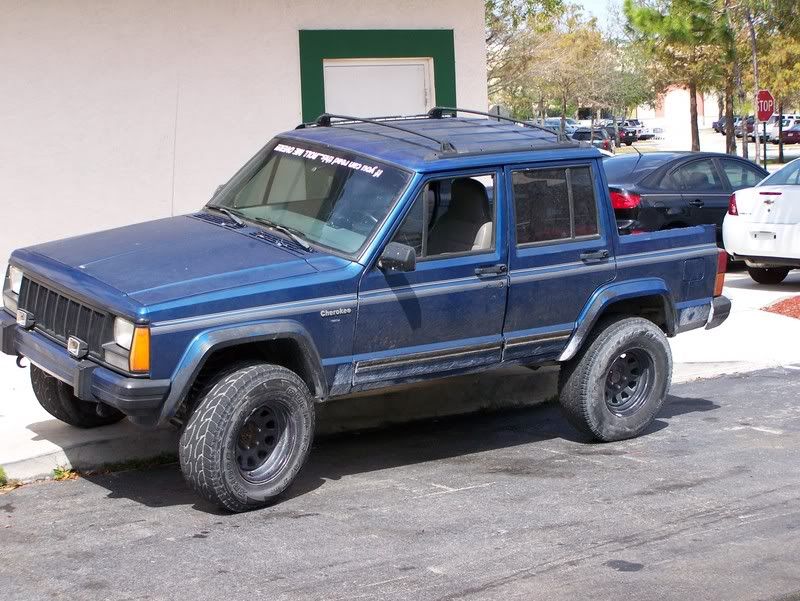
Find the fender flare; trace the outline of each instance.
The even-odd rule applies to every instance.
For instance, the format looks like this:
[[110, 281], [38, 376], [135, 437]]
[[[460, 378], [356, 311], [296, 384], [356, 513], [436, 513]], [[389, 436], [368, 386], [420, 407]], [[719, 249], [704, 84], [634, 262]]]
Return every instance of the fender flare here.
[[304, 366], [308, 372], [314, 385], [313, 396], [324, 399], [327, 395], [327, 384], [319, 354], [311, 337], [304, 327], [295, 321], [285, 320], [278, 320], [252, 324], [221, 327], [200, 332], [190, 343], [173, 373], [172, 383], [168, 397], [163, 403], [158, 423], [163, 423], [173, 417], [209, 357], [215, 352], [227, 347], [262, 341], [289, 339], [298, 344], [302, 354]]
[[580, 313], [577, 322], [577, 326], [557, 361], [567, 361], [573, 358], [607, 307], [619, 301], [652, 296], [658, 296], [663, 299], [666, 319], [666, 327], [668, 335], [673, 335], [675, 331], [675, 309], [671, 294], [664, 280], [660, 278], [644, 278], [617, 283], [611, 282], [595, 291]]

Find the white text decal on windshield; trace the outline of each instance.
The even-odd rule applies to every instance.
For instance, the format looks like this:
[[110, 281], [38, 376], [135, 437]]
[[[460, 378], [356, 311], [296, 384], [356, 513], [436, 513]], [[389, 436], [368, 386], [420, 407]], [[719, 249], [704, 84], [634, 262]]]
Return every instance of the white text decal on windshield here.
[[319, 161], [325, 164], [338, 165], [369, 174], [376, 178], [380, 177], [384, 173], [382, 169], [376, 166], [364, 164], [357, 161], [353, 161], [343, 158], [311, 150], [279, 143], [275, 148], [276, 151], [282, 153], [300, 157], [314, 161]]

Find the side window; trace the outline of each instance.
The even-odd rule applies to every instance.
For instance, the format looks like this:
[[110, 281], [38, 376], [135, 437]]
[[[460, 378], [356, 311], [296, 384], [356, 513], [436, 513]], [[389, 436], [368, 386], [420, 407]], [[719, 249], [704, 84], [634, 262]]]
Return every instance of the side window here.
[[723, 169], [731, 185], [734, 190], [755, 186], [763, 177], [759, 171], [744, 162], [723, 159], [722, 162]]
[[711, 191], [723, 191], [723, 185], [711, 159], [693, 161], [686, 165], [679, 167], [673, 174], [673, 180], [677, 181], [683, 190], [694, 192]]
[[418, 196], [392, 240], [413, 247], [419, 259], [448, 255], [490, 251], [494, 248], [494, 237], [495, 211], [494, 192], [496, 184], [494, 175], [477, 175], [466, 177], [441, 179], [429, 182]]
[[594, 183], [591, 170], [588, 166], [516, 171], [512, 173], [516, 223], [517, 245], [542, 242], [566, 240], [598, 234], [598, 219]]

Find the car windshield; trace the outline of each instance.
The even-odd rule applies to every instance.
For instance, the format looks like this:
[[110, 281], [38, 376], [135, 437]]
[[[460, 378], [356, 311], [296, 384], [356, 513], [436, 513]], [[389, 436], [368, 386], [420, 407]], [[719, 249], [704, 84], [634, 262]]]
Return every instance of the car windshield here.
[[224, 208], [240, 218], [283, 229], [304, 240], [350, 255], [360, 250], [376, 230], [406, 186], [411, 176], [407, 172], [349, 152], [320, 147], [304, 142], [274, 140], [257, 155], [214, 196], [207, 206], [211, 208]]
[[800, 159], [796, 159], [785, 166], [781, 169], [772, 174], [760, 182], [757, 186], [784, 185], [800, 185]]

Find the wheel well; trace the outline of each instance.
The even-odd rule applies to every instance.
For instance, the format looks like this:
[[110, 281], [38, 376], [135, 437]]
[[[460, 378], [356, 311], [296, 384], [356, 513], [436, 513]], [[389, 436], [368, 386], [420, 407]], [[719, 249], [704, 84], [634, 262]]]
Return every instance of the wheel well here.
[[623, 315], [642, 317], [651, 321], [656, 325], [669, 334], [672, 327], [667, 315], [667, 304], [663, 296], [657, 294], [646, 296], [624, 299], [613, 302], [607, 306], [599, 317]]
[[304, 381], [312, 395], [319, 397], [323, 395], [322, 383], [316, 376], [310, 361], [298, 342], [289, 338], [268, 340], [233, 345], [221, 348], [212, 352], [203, 363], [193, 382], [185, 404], [191, 407], [205, 387], [215, 380], [216, 376], [233, 364], [250, 362], [264, 362], [282, 366], [294, 372]]

